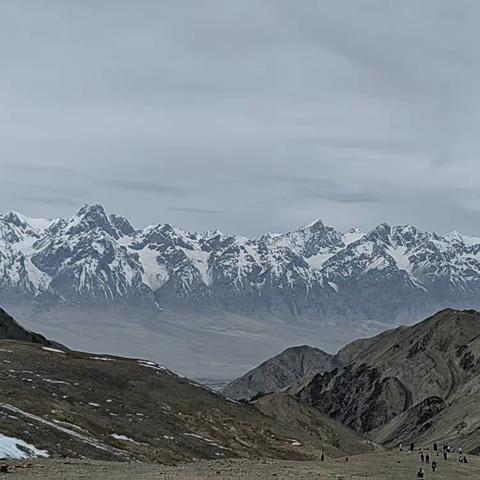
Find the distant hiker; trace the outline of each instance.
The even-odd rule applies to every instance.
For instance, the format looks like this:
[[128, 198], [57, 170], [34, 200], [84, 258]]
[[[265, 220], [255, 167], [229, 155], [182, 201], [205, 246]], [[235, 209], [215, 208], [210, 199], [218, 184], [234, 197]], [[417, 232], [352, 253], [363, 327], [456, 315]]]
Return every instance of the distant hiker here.
[[432, 470], [434, 473], [437, 467], [437, 462], [434, 460], [431, 465], [432, 466]]
[[349, 457], [347, 456], [345, 460], [347, 463], [349, 461]]
[[445, 460], [449, 459], [448, 458], [447, 452], [445, 449], [443, 453], [444, 459]]
[[417, 474], [417, 479], [424, 479], [425, 475], [424, 474], [423, 468], [420, 468]]
[[434, 443], [433, 448], [433, 449], [436, 453], [438, 451], [438, 447], [437, 443]]
[[430, 464], [430, 458], [429, 454], [426, 454], [425, 458], [425, 462], [426, 464]]
[[463, 458], [463, 463], [466, 464], [468, 463], [467, 457], [465, 455]]
[[462, 449], [460, 446], [458, 450], [459, 455], [462, 455]]
[[399, 446], [399, 451], [402, 452], [403, 450], [402, 443], [400, 443]]
[[420, 458], [422, 463], [426, 462], [425, 461], [425, 457], [423, 452], [421, 452]]
[[414, 443], [412, 442], [410, 446], [410, 451], [414, 451]]
[[324, 462], [325, 458], [325, 456], [323, 452], [322, 451], [321, 458], [321, 462]]

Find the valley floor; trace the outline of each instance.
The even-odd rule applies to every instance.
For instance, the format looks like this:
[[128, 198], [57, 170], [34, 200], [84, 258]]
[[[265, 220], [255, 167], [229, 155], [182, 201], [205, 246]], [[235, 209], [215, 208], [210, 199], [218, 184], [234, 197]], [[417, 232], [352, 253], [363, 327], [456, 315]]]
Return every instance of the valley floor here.
[[[14, 473], [7, 476], [13, 480], [17, 478], [24, 480], [49, 479], [56, 480], [79, 479], [98, 480], [207, 480], [211, 479], [234, 480], [261, 480], [272, 479], [309, 480], [313, 479], [344, 480], [415, 480], [417, 472], [421, 464], [417, 453], [413, 454], [387, 451], [370, 454], [353, 456], [346, 462], [345, 458], [339, 459], [327, 458], [325, 462], [288, 462], [269, 460], [226, 460], [215, 462], [202, 462], [174, 467], [168, 467], [151, 464], [133, 463], [128, 464], [104, 462], [65, 460], [44, 460], [19, 462], [10, 466]], [[446, 480], [480, 479], [480, 458], [470, 456], [468, 465], [460, 464], [453, 457], [446, 462], [438, 456], [438, 470], [433, 474], [430, 468], [425, 468], [425, 479]]]

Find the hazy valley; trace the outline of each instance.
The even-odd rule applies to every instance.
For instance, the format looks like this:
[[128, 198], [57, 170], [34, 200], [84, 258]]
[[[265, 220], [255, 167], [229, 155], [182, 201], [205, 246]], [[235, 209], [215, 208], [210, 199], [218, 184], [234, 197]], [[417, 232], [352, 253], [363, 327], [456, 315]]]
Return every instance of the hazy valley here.
[[318, 221], [287, 234], [266, 234], [254, 240], [218, 232], [191, 233], [164, 223], [136, 230], [125, 217], [107, 214], [101, 205], [84, 207], [72, 218], [52, 220], [31, 219], [13, 212], [0, 216], [0, 292], [2, 304], [28, 327], [77, 349], [131, 356], [146, 356], [190, 376], [220, 381], [237, 376], [288, 346], [308, 343], [333, 353], [349, 341], [374, 334], [402, 323], [413, 323], [434, 311], [446, 307], [479, 307], [480, 263], [480, 239], [455, 233], [445, 236], [421, 231], [411, 226], [390, 226], [383, 224], [364, 234], [355, 229], [341, 232]]

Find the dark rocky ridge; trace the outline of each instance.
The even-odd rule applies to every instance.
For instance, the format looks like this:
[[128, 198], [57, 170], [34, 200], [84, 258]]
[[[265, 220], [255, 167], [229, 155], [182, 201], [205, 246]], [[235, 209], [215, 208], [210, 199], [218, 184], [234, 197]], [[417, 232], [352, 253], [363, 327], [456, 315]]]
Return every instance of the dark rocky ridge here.
[[358, 353], [350, 365], [328, 373], [316, 375], [299, 387], [295, 386], [291, 389], [301, 400], [360, 432], [368, 433], [373, 440], [389, 445], [398, 442], [429, 442], [447, 439], [473, 451], [480, 442], [480, 421], [476, 416], [473, 405], [480, 401], [480, 313], [471, 310], [463, 311], [447, 309], [412, 327], [401, 327], [377, 337]]
[[47, 346], [59, 345], [58, 344], [47, 339], [41, 335], [25, 329], [18, 323], [6, 312], [0, 308], [0, 339], [18, 340], [21, 341], [41, 344]]
[[340, 365], [335, 356], [327, 353], [319, 349], [307, 346], [290, 347], [275, 357], [268, 360], [239, 378], [229, 383], [222, 391], [223, 395], [236, 400], [250, 400], [260, 395], [282, 391], [293, 384], [320, 372], [330, 371]]
[[265, 368], [264, 365], [276, 367], [278, 357], [283, 360], [282, 369], [287, 370], [293, 357], [280, 355], [268, 361], [242, 378], [231, 383], [234, 388], [224, 391], [233, 395], [248, 391], [250, 377], [254, 378], [257, 391], [267, 384], [275, 391], [284, 391], [295, 396], [303, 403], [315, 408], [324, 414], [359, 432], [366, 434], [375, 442], [390, 446], [411, 441], [426, 443], [447, 441], [471, 452], [476, 452], [480, 443], [480, 420], [475, 413], [480, 400], [480, 313], [473, 310], [446, 309], [411, 327], [404, 326], [384, 332], [372, 338], [356, 340], [329, 358], [329, 368], [325, 368], [324, 358], [320, 358], [316, 366], [314, 359], [306, 376], [289, 377], [291, 385], [275, 384], [279, 375], [275, 368]]

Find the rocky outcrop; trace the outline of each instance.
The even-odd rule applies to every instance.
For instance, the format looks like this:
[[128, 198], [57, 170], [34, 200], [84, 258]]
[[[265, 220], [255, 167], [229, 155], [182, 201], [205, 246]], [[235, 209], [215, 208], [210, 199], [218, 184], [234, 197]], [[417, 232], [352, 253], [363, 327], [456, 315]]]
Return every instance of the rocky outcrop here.
[[447, 309], [412, 327], [401, 327], [377, 337], [354, 355], [352, 363], [345, 367], [323, 374], [318, 374], [292, 391], [303, 401], [344, 424], [360, 432], [368, 433], [373, 440], [388, 444], [415, 440], [428, 442], [434, 439], [444, 438], [457, 441], [471, 448], [480, 441], [480, 422], [471, 408], [480, 398], [480, 313], [473, 311], [460, 311]]
[[334, 355], [329, 354], [319, 349], [307, 346], [290, 347], [278, 355], [266, 361], [259, 366], [237, 379], [228, 384], [222, 391], [225, 396], [237, 400], [249, 400], [264, 394], [281, 391], [295, 383], [320, 372], [330, 371], [339, 365]]
[[48, 346], [52, 345], [55, 343], [48, 340], [43, 336], [25, 329], [8, 314], [4, 310], [0, 308], [0, 339], [7, 340], [17, 340], [27, 342], [36, 343]]

